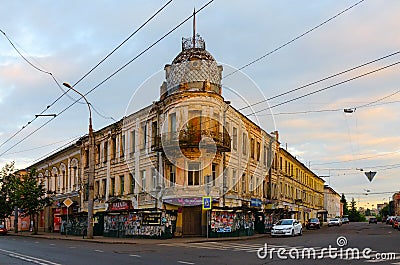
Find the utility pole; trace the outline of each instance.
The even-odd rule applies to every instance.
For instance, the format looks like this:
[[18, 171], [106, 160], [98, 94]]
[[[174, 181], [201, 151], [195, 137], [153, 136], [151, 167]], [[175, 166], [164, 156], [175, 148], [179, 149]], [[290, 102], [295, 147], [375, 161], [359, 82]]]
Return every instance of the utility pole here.
[[89, 139], [89, 156], [88, 183], [89, 192], [88, 193], [88, 216], [87, 239], [93, 239], [93, 219], [94, 197], [94, 157], [95, 159], [94, 149], [95, 143], [94, 134], [92, 126], [92, 117], [90, 104], [87, 100], [85, 96], [74, 88], [68, 83], [63, 83], [63, 85], [77, 93], [84, 99], [88, 107], [89, 113], [89, 130], [88, 135]]

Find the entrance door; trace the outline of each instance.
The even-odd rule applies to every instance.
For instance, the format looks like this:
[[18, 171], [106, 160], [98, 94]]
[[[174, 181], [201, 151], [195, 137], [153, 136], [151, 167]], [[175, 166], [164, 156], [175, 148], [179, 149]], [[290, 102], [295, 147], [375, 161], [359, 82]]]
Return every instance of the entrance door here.
[[201, 207], [195, 206], [197, 207], [184, 207], [183, 210], [183, 235], [201, 235], [202, 233], [201, 225], [202, 217]]

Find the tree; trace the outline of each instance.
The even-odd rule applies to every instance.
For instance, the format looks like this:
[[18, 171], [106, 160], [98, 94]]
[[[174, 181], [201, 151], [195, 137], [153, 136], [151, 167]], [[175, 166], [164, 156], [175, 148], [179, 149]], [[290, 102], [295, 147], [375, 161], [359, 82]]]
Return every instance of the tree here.
[[22, 211], [22, 216], [30, 216], [30, 218], [33, 223], [33, 234], [37, 234], [37, 217], [40, 212], [45, 206], [49, 206], [51, 203], [51, 199], [45, 196], [46, 192], [42, 182], [38, 182], [36, 176], [36, 172], [33, 168], [29, 173], [18, 180], [18, 188], [15, 193], [18, 195], [18, 199], [17, 203], [19, 207]]
[[8, 218], [12, 213], [14, 209], [15, 204], [13, 191], [15, 187], [15, 176], [13, 175], [14, 169], [14, 162], [5, 165], [0, 172], [0, 224], [4, 222], [6, 218]]
[[365, 221], [365, 216], [360, 213], [356, 208], [356, 202], [353, 197], [350, 203], [351, 204], [349, 212], [349, 220], [353, 222], [360, 222]]
[[349, 215], [348, 204], [347, 206], [347, 201], [344, 194], [342, 194], [341, 201], [340, 201], [343, 205], [343, 215]]

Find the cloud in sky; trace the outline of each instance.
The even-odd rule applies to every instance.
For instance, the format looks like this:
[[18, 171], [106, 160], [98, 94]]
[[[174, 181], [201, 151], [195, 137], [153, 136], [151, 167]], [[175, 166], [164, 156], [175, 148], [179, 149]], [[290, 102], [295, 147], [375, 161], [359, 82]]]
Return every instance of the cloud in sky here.
[[[13, 40], [24, 55], [36, 65], [54, 74], [58, 81], [72, 84], [78, 80], [167, 1], [63, 1], [51, 2], [47, 1], [21, 2], [8, 0], [2, 2], [3, 13], [0, 19], [0, 28]], [[359, 5], [318, 29], [243, 70], [257, 85], [267, 98], [391, 53], [399, 49], [400, 39], [397, 32], [400, 1], [365, 1]], [[218, 62], [238, 68], [267, 53], [357, 2], [319, 1], [216, 1], [197, 15], [197, 30], [205, 39], [207, 48]], [[359, 109], [350, 116], [339, 111], [275, 116], [283, 147], [287, 143], [290, 151], [306, 163], [316, 161], [326, 162], [350, 159], [374, 152], [381, 154], [399, 150], [399, 103], [383, 105]], [[29, 66], [13, 49], [4, 36], [0, 38], [0, 144], [13, 134], [58, 97], [62, 92], [50, 77]], [[191, 20], [87, 96], [89, 100], [103, 115], [121, 119], [132, 95], [146, 79], [161, 70], [181, 51], [181, 37], [191, 36]], [[400, 89], [399, 65], [273, 109], [274, 113], [337, 108], [347, 108], [371, 102]], [[192, 13], [194, 5], [198, 8], [207, 2], [176, 0], [104, 63], [75, 88], [86, 93]], [[14, 148], [10, 153], [85, 134], [87, 130], [87, 110], [85, 105], [77, 104]], [[400, 60], [398, 55], [370, 66], [276, 99], [271, 103], [279, 103]], [[366, 178], [359, 174], [342, 176], [340, 171], [334, 171], [334, 167], [340, 168], [342, 164], [332, 164], [330, 184], [339, 191], [363, 191]], [[17, 167], [28, 166], [33, 160], [57, 148], [53, 145], [44, 148], [0, 157], [0, 166], [10, 160], [15, 160]], [[400, 189], [392, 184], [398, 169], [381, 171], [370, 185], [375, 190]], [[398, 158], [397, 153], [374, 160], [365, 160], [348, 163], [347, 167], [386, 165]], [[0, 148], [0, 154], [44, 123], [47, 119], [38, 119], [14, 139]], [[73, 101], [64, 96], [47, 113], [58, 113]], [[259, 97], [249, 92], [244, 84], [236, 89], [251, 103], [259, 101]], [[94, 114], [93, 121], [96, 129], [109, 125], [113, 121]], [[150, 93], [142, 98], [145, 105], [150, 104], [149, 95], [158, 95], [160, 83], [149, 86]], [[381, 102], [400, 100], [400, 94]], [[260, 112], [259, 119], [269, 119], [266, 112]], [[274, 130], [271, 125], [266, 131]], [[224, 75], [229, 72], [225, 67]], [[326, 174], [325, 170], [317, 173]]]

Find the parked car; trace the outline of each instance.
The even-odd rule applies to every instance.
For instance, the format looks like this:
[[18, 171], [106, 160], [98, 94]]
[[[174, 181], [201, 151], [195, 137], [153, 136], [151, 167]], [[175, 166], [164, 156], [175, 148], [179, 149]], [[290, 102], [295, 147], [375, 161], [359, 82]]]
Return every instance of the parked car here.
[[307, 221], [306, 225], [306, 229], [316, 228], [319, 229], [320, 227], [320, 222], [318, 218], [311, 218]]
[[400, 217], [398, 217], [394, 219], [392, 225], [392, 226], [394, 229], [398, 229], [399, 225]]
[[340, 218], [331, 218], [328, 222], [328, 227], [333, 226], [341, 226], [342, 224], [342, 222]]
[[285, 236], [285, 235], [289, 236], [302, 235], [302, 225], [298, 220], [294, 219], [281, 219], [274, 225], [273, 226], [271, 230], [271, 235], [272, 237], [279, 236]]
[[387, 224], [392, 225], [394, 220], [396, 217], [397, 216], [389, 216], [386, 222]]
[[376, 217], [372, 217], [370, 218], [369, 219], [369, 224], [373, 223], [377, 224], [377, 218]]
[[5, 226], [4, 225], [0, 225], [0, 235], [7, 235], [7, 231], [8, 232]]
[[342, 220], [342, 224], [348, 224], [350, 222], [348, 218], [349, 217], [343, 217]]

